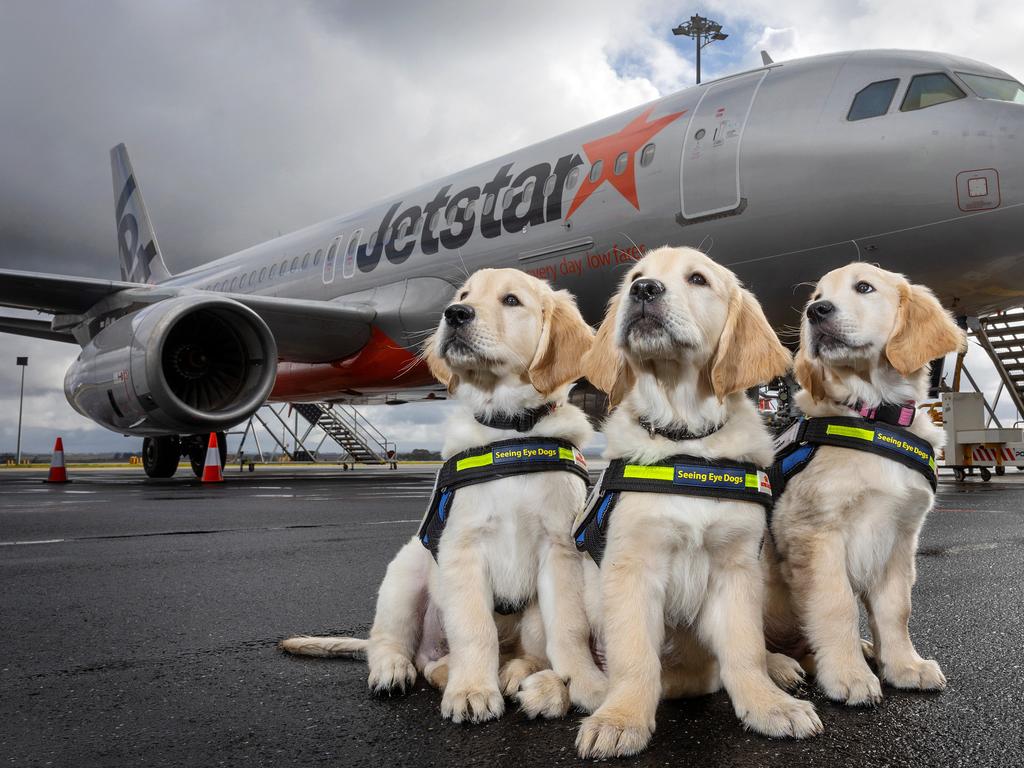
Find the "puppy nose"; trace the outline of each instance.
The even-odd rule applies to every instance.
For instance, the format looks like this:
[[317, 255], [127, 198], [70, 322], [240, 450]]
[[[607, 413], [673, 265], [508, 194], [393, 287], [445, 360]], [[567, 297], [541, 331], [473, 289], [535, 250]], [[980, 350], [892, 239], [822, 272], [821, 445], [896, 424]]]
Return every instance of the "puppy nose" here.
[[455, 304], [446, 308], [444, 312], [444, 317], [447, 323], [453, 327], [459, 327], [464, 325], [471, 321], [475, 316], [475, 311], [471, 306], [464, 304]]
[[830, 302], [826, 300], [822, 300], [811, 303], [807, 308], [806, 315], [812, 324], [818, 323], [828, 317], [835, 310], [835, 306]]
[[629, 294], [634, 300], [642, 302], [651, 302], [666, 291], [665, 286], [662, 282], [655, 279], [648, 279], [639, 279], [633, 282], [630, 288]]

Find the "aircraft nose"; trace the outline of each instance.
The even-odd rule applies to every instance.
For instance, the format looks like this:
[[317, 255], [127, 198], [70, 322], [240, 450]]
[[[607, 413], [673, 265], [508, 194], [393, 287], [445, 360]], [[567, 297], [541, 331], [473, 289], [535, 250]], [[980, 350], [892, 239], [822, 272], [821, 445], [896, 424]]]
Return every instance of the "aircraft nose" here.
[[665, 286], [662, 282], [655, 279], [646, 278], [634, 281], [630, 288], [629, 294], [633, 300], [646, 303], [653, 301], [663, 294], [666, 290]]
[[448, 325], [457, 328], [467, 324], [475, 318], [475, 310], [471, 306], [464, 304], [454, 304], [446, 308], [444, 312], [444, 317]]
[[826, 318], [835, 311], [835, 306], [830, 302], [826, 300], [822, 300], [811, 303], [806, 310], [806, 315], [812, 324], [817, 324]]

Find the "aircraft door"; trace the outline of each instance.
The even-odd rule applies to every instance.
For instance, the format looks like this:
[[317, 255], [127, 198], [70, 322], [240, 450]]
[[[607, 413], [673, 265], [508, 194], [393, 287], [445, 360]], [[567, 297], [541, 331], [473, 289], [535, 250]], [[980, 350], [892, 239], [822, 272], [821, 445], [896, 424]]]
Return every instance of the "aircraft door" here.
[[335, 274], [335, 268], [342, 239], [343, 236], [338, 236], [331, 244], [327, 252], [323, 268], [323, 275], [322, 279], [324, 284], [327, 285], [333, 282]]
[[758, 91], [767, 71], [761, 71], [711, 84], [704, 91], [687, 128], [683, 146], [681, 176], [681, 209], [683, 218], [689, 220], [730, 212], [738, 208], [742, 201], [739, 173], [739, 157], [742, 134]]

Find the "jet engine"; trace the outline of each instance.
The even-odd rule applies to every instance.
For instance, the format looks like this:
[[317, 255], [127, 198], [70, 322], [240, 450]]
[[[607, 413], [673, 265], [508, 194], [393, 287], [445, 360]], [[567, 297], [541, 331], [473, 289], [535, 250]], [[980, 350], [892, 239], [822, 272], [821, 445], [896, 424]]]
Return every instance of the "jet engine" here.
[[262, 405], [272, 389], [276, 375], [277, 347], [270, 329], [258, 314], [236, 301], [217, 296], [188, 295], [166, 299], [116, 319], [107, 319], [101, 331], [90, 340], [65, 376], [65, 395], [75, 410], [116, 432], [144, 436], [220, 432], [246, 419]]

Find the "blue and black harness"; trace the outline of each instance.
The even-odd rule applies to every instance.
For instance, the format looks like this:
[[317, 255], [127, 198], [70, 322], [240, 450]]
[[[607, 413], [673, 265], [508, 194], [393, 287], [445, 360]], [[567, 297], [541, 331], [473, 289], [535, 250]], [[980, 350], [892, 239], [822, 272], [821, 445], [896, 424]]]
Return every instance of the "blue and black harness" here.
[[769, 514], [773, 504], [772, 489], [766, 472], [751, 463], [728, 460], [709, 460], [687, 455], [675, 455], [653, 465], [632, 464], [622, 460], [613, 460], [603, 472], [588, 502], [587, 507], [573, 533], [577, 549], [588, 553], [599, 566], [605, 549], [607, 532], [613, 511], [622, 492], [665, 493], [760, 503]]

